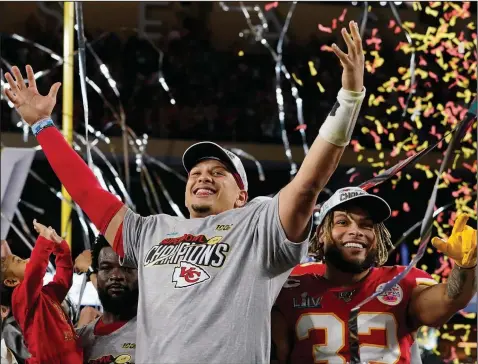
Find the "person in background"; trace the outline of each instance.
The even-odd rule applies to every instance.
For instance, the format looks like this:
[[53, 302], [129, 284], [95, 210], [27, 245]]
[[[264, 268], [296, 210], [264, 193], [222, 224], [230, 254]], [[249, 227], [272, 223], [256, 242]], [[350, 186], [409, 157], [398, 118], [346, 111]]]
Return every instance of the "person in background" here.
[[[454, 261], [454, 266], [446, 282], [438, 284], [428, 273], [414, 267], [395, 285], [361, 307], [355, 325], [356, 333], [350, 332], [349, 325], [350, 312], [354, 307], [396, 276], [405, 270], [405, 266], [384, 266], [388, 257], [388, 251], [392, 246], [389, 232], [382, 222], [391, 216], [391, 210], [386, 201], [357, 187], [347, 187], [339, 190], [320, 208], [316, 232], [311, 242], [311, 248], [322, 263], [308, 263], [299, 275], [294, 275], [294, 271], [279, 295], [272, 311], [272, 335], [279, 363], [315, 363], [319, 362], [342, 363], [418, 363], [415, 340], [417, 329], [422, 326], [438, 327], [444, 324], [457, 312], [467, 306], [476, 292], [476, 279], [477, 249], [476, 230], [466, 224], [469, 217], [465, 214], [459, 214], [454, 224], [453, 231], [447, 242], [436, 237], [432, 238], [432, 244]], [[356, 335], [360, 346], [358, 356], [354, 348], [357, 343], [350, 339]]]
[[77, 332], [84, 351], [84, 362], [90, 364], [103, 364], [116, 363], [131, 364], [135, 362], [136, 335], [136, 319], [139, 291], [137, 269], [120, 265], [118, 256], [103, 236], [99, 235], [93, 249], [93, 254], [87, 250], [80, 254], [75, 261], [75, 270], [81, 272], [89, 272], [89, 266], [93, 266], [93, 271], [90, 275], [90, 280], [94, 280], [103, 309], [102, 315], [92, 307], [85, 307], [82, 311], [78, 325]]
[[[68, 244], [57, 235], [54, 229], [45, 226], [34, 220], [34, 229], [40, 234], [32, 251], [30, 259], [22, 259], [12, 254], [1, 257], [1, 277], [3, 286], [13, 289], [11, 303], [14, 318], [18, 323], [24, 336], [26, 345], [31, 356], [25, 363], [30, 364], [37, 364], [44, 363], [53, 364], [60, 363], [79, 364], [83, 362], [82, 348], [77, 343], [77, 337], [72, 324], [61, 308], [61, 304], [72, 285], [73, 264]], [[56, 274], [51, 282], [43, 287], [43, 279], [52, 253], [56, 254]]]

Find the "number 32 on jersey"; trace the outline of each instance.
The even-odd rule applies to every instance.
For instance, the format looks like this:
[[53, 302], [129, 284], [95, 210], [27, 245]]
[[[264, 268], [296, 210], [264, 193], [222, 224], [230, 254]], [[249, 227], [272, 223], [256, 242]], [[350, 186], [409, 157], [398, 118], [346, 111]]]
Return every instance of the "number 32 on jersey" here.
[[[296, 325], [296, 333], [298, 341], [308, 339], [312, 330], [322, 330], [326, 333], [324, 342], [313, 345], [312, 354], [316, 363], [340, 364], [346, 364], [347, 362], [344, 356], [340, 355], [341, 350], [345, 347], [346, 343], [345, 339], [348, 334], [347, 323], [334, 314], [328, 313], [308, 313], [300, 316]], [[397, 324], [394, 316], [390, 313], [359, 313], [357, 319], [358, 335], [370, 335], [373, 330], [379, 330], [385, 333], [386, 345], [380, 345], [369, 343], [360, 343], [360, 362], [380, 364], [392, 364], [398, 362], [401, 356], [399, 343], [397, 336]]]

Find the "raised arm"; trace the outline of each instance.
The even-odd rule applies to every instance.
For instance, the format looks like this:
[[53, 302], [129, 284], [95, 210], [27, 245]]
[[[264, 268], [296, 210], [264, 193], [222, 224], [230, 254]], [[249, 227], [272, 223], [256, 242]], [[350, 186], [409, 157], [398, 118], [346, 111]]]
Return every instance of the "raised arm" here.
[[341, 32], [348, 48], [348, 54], [343, 53], [334, 43], [332, 48], [343, 66], [342, 83], [343, 88], [339, 92], [336, 104], [321, 127], [317, 136], [294, 179], [280, 192], [279, 201], [279, 214], [282, 225], [289, 240], [296, 242], [303, 240], [307, 231], [307, 227], [319, 194], [337, 167], [344, 150], [350, 141], [355, 124], [365, 93], [363, 85], [364, 67], [364, 57], [361, 40], [357, 23], [350, 22], [351, 36], [344, 27]]
[[461, 214], [457, 218], [451, 235], [447, 242], [437, 238], [433, 238], [432, 242], [435, 247], [454, 260], [455, 264], [445, 284], [438, 284], [431, 287], [418, 286], [413, 290], [409, 308], [409, 316], [414, 327], [418, 327], [423, 325], [436, 327], [444, 324], [456, 313], [460, 310], [466, 307], [476, 293], [477, 238], [476, 230], [466, 225], [468, 218], [467, 214]]
[[[43, 281], [49, 262], [49, 257], [55, 248], [55, 243], [44, 235], [40, 235], [37, 240], [31, 254], [30, 259], [25, 269], [24, 279], [20, 285], [14, 290], [14, 310], [21, 310], [25, 314], [33, 307], [43, 287]], [[35, 220], [34, 225], [36, 230], [36, 222]]]
[[61, 84], [56, 82], [51, 88], [47, 96], [40, 95], [37, 89], [33, 71], [30, 65], [26, 67], [29, 84], [27, 88], [19, 68], [15, 66], [11, 68], [16, 80], [8, 72], [4, 75], [10, 86], [10, 89], [5, 89], [5, 93], [25, 121], [30, 125], [52, 168], [75, 202], [80, 206], [95, 225], [103, 234], [119, 255], [123, 257], [122, 233], [118, 232], [127, 209], [115, 196], [102, 188], [93, 173], [79, 156], [68, 144], [63, 136], [54, 125], [50, 115], [56, 103], [56, 97]]
[[73, 264], [70, 249], [66, 241], [59, 238], [59, 241], [56, 241], [57, 245], [55, 247], [54, 253], [56, 256], [55, 264], [56, 266], [56, 272], [54, 277], [52, 281], [45, 286], [45, 290], [50, 290], [60, 303], [64, 300], [73, 283]]

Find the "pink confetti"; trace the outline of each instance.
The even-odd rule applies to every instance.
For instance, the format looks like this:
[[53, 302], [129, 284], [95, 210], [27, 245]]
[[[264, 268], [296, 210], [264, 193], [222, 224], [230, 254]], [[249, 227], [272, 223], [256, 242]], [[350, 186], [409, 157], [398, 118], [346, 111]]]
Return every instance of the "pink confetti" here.
[[399, 97], [398, 100], [402, 109], [406, 108], [405, 107], [405, 102], [403, 97]]
[[390, 19], [388, 27], [390, 29], [394, 27], [396, 23], [395, 20], [391, 19]]
[[361, 173], [357, 172], [353, 174], [352, 175], [349, 180], [349, 183], [352, 183], [356, 177], [360, 175], [360, 174]]
[[333, 48], [327, 45], [322, 45], [320, 49], [322, 51], [333, 52]]
[[319, 24], [318, 25], [318, 29], [323, 32], [330, 33], [332, 33], [332, 29], [329, 27], [324, 27], [323, 25]]
[[469, 164], [464, 162], [462, 165], [467, 169], [471, 171], [472, 173], [476, 173], [477, 171], [477, 167], [476, 163], [472, 166]]
[[295, 129], [295, 131], [304, 130], [308, 129], [307, 128], [307, 124], [301, 124], [303, 125], [298, 125]]
[[347, 13], [347, 9], [344, 9], [342, 13], [339, 17], [338, 20], [341, 22], [343, 22], [346, 14]]
[[408, 122], [404, 122], [403, 126], [407, 129], [409, 130], [413, 130], [413, 128]]
[[398, 210], [393, 210], [391, 214], [392, 217], [394, 217], [398, 216], [399, 212]]
[[277, 7], [278, 6], [278, 2], [277, 1], [275, 2], [269, 3], [265, 5], [264, 9], [266, 10], [264, 11], [268, 11], [272, 9]]
[[418, 181], [414, 181], [413, 183], [413, 187], [416, 191], [418, 188], [420, 183]]
[[403, 207], [402, 207], [405, 212], [409, 212], [410, 210], [409, 204], [406, 202], [404, 202], [403, 205]]
[[462, 181], [462, 179], [456, 178], [451, 175], [448, 173], [444, 173], [443, 175], [443, 179], [447, 180], [452, 183], [457, 183]]

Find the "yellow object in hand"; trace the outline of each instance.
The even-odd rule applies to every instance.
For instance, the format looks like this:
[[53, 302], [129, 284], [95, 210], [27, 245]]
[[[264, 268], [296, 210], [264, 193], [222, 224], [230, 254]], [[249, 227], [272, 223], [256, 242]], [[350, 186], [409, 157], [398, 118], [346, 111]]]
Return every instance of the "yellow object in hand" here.
[[463, 213], [458, 215], [453, 228], [452, 233], [447, 242], [438, 237], [434, 237], [432, 240], [432, 244], [439, 250], [455, 261], [457, 265], [463, 268], [471, 268], [477, 266], [477, 231], [469, 226], [466, 225], [469, 215]]

